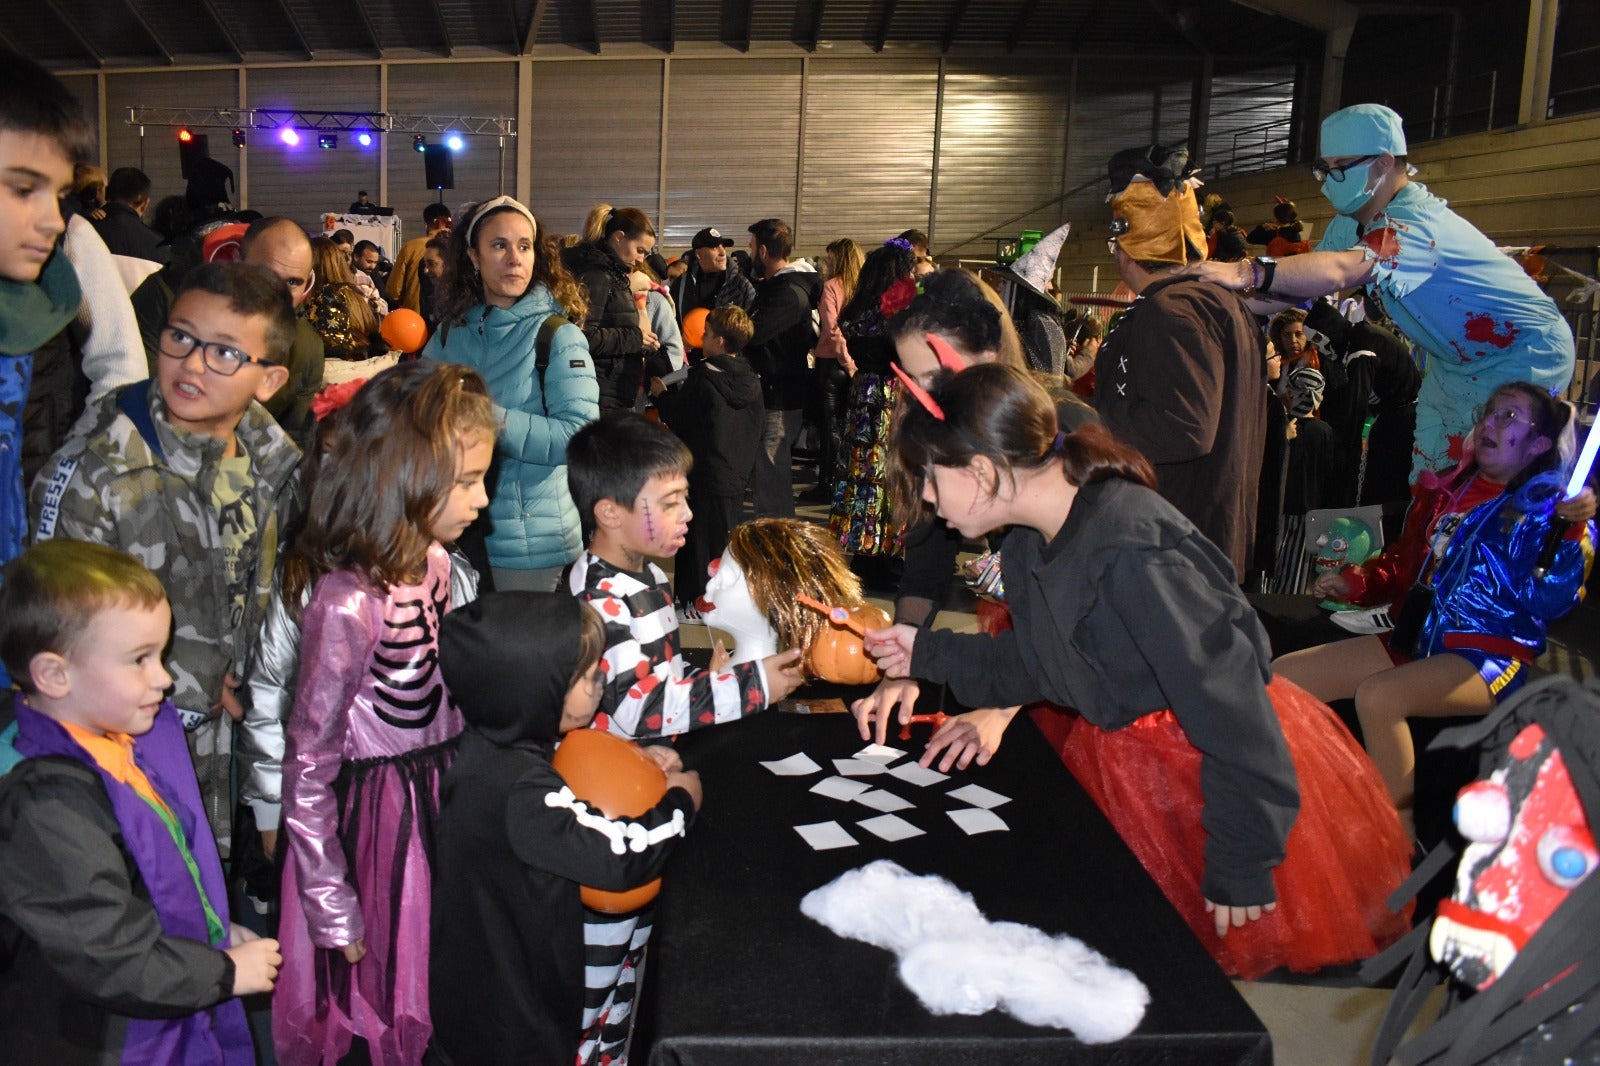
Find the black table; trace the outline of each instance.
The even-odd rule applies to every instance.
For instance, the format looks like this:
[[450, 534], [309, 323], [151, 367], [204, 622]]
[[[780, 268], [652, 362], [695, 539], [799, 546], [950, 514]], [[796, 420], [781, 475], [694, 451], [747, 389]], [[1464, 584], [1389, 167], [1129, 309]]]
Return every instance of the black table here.
[[[848, 714], [802, 715], [771, 712], [691, 734], [678, 743], [685, 763], [704, 774], [705, 809], [668, 867], [641, 996], [633, 1061], [654, 1066], [830, 1066], [835, 1063], [930, 1064], [1225, 1063], [1270, 1064], [1268, 1033], [1024, 715], [1014, 722], [991, 765], [954, 774], [949, 781], [922, 789], [887, 777], [866, 778], [918, 804], [898, 814], [927, 832], [892, 844], [855, 825], [878, 812], [813, 794], [809, 787], [834, 772], [831, 759], [855, 754], [863, 745]], [[1116, 1044], [1086, 1046], [1064, 1030], [1029, 1026], [997, 1011], [979, 1017], [931, 1015], [898, 979], [893, 953], [839, 936], [799, 913], [800, 897], [844, 872], [879, 858], [890, 858], [915, 874], [940, 874], [971, 895], [986, 916], [1073, 935], [1140, 977], [1152, 996], [1136, 1033]], [[943, 812], [964, 805], [941, 794], [972, 781], [1014, 798], [996, 810], [1011, 831], [965, 836]], [[835, 819], [860, 842], [856, 846], [814, 853], [792, 826]], [[778, 777], [758, 764], [801, 751], [824, 770], [804, 777]], [[917, 755], [930, 732], [921, 725], [910, 742], [889, 741]]]

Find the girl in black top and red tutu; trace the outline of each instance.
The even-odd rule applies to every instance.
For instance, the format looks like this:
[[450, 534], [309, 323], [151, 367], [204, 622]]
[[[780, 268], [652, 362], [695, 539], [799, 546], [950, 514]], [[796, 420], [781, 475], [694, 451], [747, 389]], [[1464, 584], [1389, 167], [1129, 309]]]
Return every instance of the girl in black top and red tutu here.
[[[1005, 594], [1015, 629], [990, 637], [894, 626], [868, 635], [868, 645], [887, 674], [947, 682], [968, 706], [999, 708], [1044, 699], [1077, 712], [1040, 714], [1064, 761], [1225, 971], [1251, 979], [1281, 967], [1305, 972], [1370, 956], [1408, 929], [1408, 915], [1391, 912], [1383, 901], [1409, 872], [1410, 846], [1372, 764], [1329, 709], [1293, 685], [1271, 677], [1267, 642], [1225, 556], [1155, 492], [1149, 463], [1095, 425], [1062, 434], [1050, 397], [1023, 373], [991, 363], [946, 376], [909, 407], [895, 439], [896, 460], [922, 477], [921, 497], [940, 517], [969, 537], [1011, 525], [1001, 549]], [[1015, 710], [985, 710], [956, 718], [931, 739], [923, 762], [955, 750], [961, 763], [991, 753]], [[888, 715], [858, 711], [863, 735], [884, 736]]]

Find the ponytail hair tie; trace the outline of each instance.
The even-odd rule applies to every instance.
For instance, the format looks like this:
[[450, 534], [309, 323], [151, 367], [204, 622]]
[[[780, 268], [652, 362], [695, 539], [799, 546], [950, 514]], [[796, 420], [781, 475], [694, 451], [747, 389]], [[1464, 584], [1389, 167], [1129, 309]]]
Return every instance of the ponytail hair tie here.
[[1063, 430], [1058, 430], [1053, 442], [1052, 450], [1055, 452], [1061, 452], [1068, 434]]

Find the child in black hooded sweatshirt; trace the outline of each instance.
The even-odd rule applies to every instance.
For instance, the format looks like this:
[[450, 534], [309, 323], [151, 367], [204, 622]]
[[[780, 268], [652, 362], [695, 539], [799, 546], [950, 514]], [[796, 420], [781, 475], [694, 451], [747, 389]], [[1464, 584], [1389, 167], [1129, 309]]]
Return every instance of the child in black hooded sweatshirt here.
[[632, 821], [647, 831], [645, 849], [615, 854], [611, 840], [621, 824], [576, 803], [550, 760], [561, 734], [588, 726], [604, 689], [599, 663], [605, 645], [603, 625], [594, 609], [565, 593], [493, 592], [444, 616], [439, 641], [441, 670], [466, 723], [457, 760], [443, 781], [434, 865], [430, 973], [434, 1052], [453, 1065], [509, 1062], [571, 1066], [579, 1057], [585, 999], [585, 910], [580, 900], [580, 883], [618, 892], [654, 880], [699, 807], [702, 791], [697, 773], [669, 771], [667, 793], [656, 807]]

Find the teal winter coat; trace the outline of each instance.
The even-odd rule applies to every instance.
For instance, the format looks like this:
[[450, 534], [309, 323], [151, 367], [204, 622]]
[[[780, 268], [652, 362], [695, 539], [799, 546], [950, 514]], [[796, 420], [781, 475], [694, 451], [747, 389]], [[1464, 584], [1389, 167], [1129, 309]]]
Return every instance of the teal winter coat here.
[[541, 325], [549, 315], [563, 313], [547, 286], [535, 283], [510, 310], [481, 305], [467, 311], [463, 320], [436, 331], [422, 353], [424, 357], [471, 367], [486, 379], [500, 431], [496, 446], [498, 470], [489, 511], [494, 526], [486, 541], [491, 566], [504, 569], [541, 569], [566, 565], [576, 559], [582, 547], [579, 517], [567, 485], [566, 450], [573, 433], [599, 416], [599, 386], [584, 334], [577, 325], [562, 326], [554, 335], [542, 386], [535, 365], [535, 344]]

